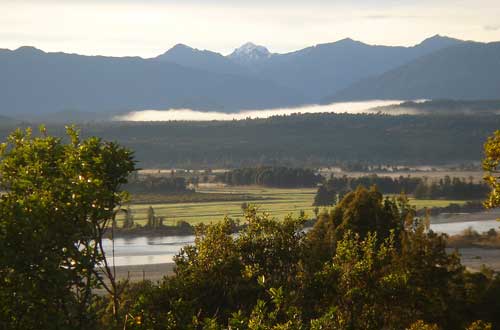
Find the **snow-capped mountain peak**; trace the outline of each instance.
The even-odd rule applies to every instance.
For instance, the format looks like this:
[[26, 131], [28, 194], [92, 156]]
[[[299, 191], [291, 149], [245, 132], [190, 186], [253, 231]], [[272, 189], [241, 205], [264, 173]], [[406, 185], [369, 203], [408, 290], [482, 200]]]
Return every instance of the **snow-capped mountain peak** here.
[[266, 47], [262, 46], [249, 42], [236, 49], [228, 56], [232, 60], [233, 60], [242, 64], [246, 64], [258, 62], [270, 58], [272, 54]]

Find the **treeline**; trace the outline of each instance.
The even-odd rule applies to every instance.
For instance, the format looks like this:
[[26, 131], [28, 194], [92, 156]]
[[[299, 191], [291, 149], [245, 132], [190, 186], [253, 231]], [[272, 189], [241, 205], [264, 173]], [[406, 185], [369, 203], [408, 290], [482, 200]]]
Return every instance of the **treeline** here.
[[313, 187], [323, 180], [322, 176], [309, 169], [299, 168], [277, 167], [257, 167], [255, 168], [246, 168], [236, 169], [219, 174], [216, 176], [216, 180], [231, 185], [259, 185], [271, 187], [289, 188], [308, 187]]
[[[186, 122], [94, 122], [82, 125], [86, 136], [99, 136], [110, 141], [116, 141], [134, 150], [135, 156], [142, 168], [229, 168], [265, 166], [309, 167], [336, 166], [346, 162], [365, 162], [373, 165], [384, 164], [396, 164], [407, 165], [475, 162], [482, 157], [481, 148], [487, 136], [500, 127], [500, 116], [493, 115], [475, 116], [456, 115], [424, 116], [403, 115], [399, 116], [369, 114], [334, 114], [324, 113], [280, 116], [264, 119], [254, 119], [235, 121]], [[63, 136], [64, 125], [47, 125], [51, 133]], [[15, 127], [0, 127], [0, 137], [6, 137]]]
[[438, 181], [432, 183], [426, 178], [403, 176], [396, 178], [371, 175], [370, 176], [354, 177], [346, 177], [348, 176], [337, 177], [333, 176], [318, 188], [314, 201], [314, 206], [323, 206], [332, 205], [339, 201], [344, 195], [359, 186], [376, 186], [382, 193], [389, 194], [398, 194], [403, 193], [413, 196], [418, 199], [445, 199], [468, 200], [477, 200], [484, 199], [490, 190], [486, 184], [474, 182], [466, 179], [446, 176]]
[[486, 184], [479, 183], [475, 183], [471, 180], [467, 181], [466, 179], [446, 176], [437, 182], [432, 182], [430, 183], [423, 181], [419, 184], [413, 192], [414, 198], [423, 199], [443, 199], [476, 200], [485, 198], [490, 189]]
[[191, 193], [195, 190], [188, 189], [187, 180], [183, 177], [174, 177], [176, 176], [166, 177], [148, 176], [140, 177], [137, 175], [132, 175], [128, 183], [125, 187], [129, 192], [134, 193], [144, 193], [161, 194], [184, 193]]
[[112, 221], [113, 231], [106, 231], [106, 238], [147, 236], [148, 237], [154, 236], [158, 236], [162, 237], [167, 236], [172, 236], [193, 235], [195, 231], [195, 228], [187, 222], [182, 220], [175, 221], [175, 223], [166, 217], [157, 215], [155, 210], [152, 205], [148, 208], [146, 216], [146, 222], [143, 226], [136, 222], [135, 213], [128, 204], [126, 209], [123, 210], [124, 215], [121, 227], [119, 226], [116, 217]]
[[481, 212], [486, 210], [482, 202], [478, 201], [468, 201], [464, 204], [451, 203], [450, 205], [443, 207], [438, 207], [426, 208], [418, 210], [417, 213], [418, 216], [426, 216], [427, 214], [431, 216], [436, 216], [441, 214], [450, 213], [470, 213]]

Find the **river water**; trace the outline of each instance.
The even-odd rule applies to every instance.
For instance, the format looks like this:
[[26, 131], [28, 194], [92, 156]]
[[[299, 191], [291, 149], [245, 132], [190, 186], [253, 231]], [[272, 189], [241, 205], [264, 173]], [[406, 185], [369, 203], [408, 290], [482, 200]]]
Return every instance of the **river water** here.
[[[119, 238], [115, 239], [115, 266], [127, 266], [149, 264], [157, 264], [173, 262], [173, 257], [178, 254], [183, 246], [194, 243], [194, 236], [170, 236], [166, 237], [147, 237]], [[436, 232], [445, 233], [451, 235], [459, 234], [469, 227], [480, 233], [487, 231], [492, 228], [499, 229], [500, 223], [494, 219], [498, 218], [498, 213], [479, 213], [467, 215], [466, 214], [449, 217], [444, 219], [440, 218], [431, 221], [431, 229]], [[111, 240], [104, 240], [104, 246], [108, 259], [111, 259]]]
[[[173, 262], [173, 257], [178, 254], [183, 246], [194, 243], [194, 236], [169, 236], [165, 237], [144, 237], [122, 238], [117, 238], [114, 240], [115, 254], [115, 266], [126, 266], [148, 264], [156, 264]], [[111, 240], [107, 239], [102, 242], [107, 255], [107, 259], [111, 261], [112, 245]]]

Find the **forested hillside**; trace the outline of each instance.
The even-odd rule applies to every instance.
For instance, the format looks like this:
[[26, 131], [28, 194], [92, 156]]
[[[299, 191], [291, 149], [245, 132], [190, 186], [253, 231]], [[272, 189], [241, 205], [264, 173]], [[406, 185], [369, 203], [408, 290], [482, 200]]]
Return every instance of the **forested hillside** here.
[[[374, 164], [398, 163], [403, 164], [433, 164], [477, 161], [483, 155], [480, 151], [486, 137], [500, 127], [500, 117], [492, 115], [478, 116], [409, 116], [330, 114], [304, 114], [252, 120], [197, 122], [136, 122], [94, 123], [82, 125], [83, 131], [88, 136], [94, 135], [117, 141], [133, 149], [141, 167], [233, 167], [264, 165], [295, 166], [293, 167], [330, 165], [346, 161], [363, 161]], [[48, 126], [51, 132], [63, 135], [63, 125]], [[4, 138], [14, 127], [0, 127], [0, 135]]]

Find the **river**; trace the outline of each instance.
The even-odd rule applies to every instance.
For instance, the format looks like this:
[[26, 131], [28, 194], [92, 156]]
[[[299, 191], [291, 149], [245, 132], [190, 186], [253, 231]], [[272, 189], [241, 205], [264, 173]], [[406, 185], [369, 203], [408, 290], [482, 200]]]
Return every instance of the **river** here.
[[[150, 264], [160, 264], [173, 262], [173, 257], [178, 254], [183, 246], [194, 243], [194, 236], [170, 236], [166, 237], [145, 237], [119, 238], [115, 239], [115, 266], [128, 266]], [[436, 232], [445, 233], [451, 235], [459, 234], [469, 227], [481, 233], [487, 231], [492, 228], [497, 229], [500, 227], [500, 222], [493, 220], [498, 217], [498, 213], [484, 212], [476, 214], [465, 214], [444, 218], [446, 219], [438, 218], [431, 220], [431, 229]], [[111, 241], [105, 239], [104, 244], [108, 259], [111, 259]]]

